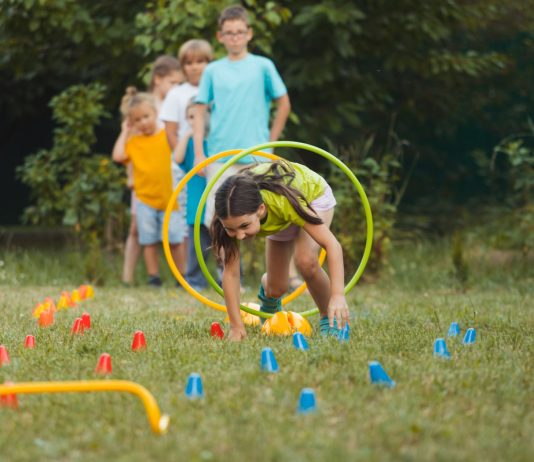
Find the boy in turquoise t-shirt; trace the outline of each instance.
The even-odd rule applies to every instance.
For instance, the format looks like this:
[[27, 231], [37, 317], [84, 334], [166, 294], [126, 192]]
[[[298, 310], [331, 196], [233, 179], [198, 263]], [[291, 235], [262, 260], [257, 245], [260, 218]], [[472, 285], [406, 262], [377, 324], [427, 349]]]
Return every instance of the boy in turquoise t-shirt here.
[[[199, 84], [199, 91], [196, 98], [197, 108], [193, 129], [195, 156], [195, 165], [213, 154], [232, 149], [246, 149], [258, 144], [277, 140], [283, 129], [290, 111], [290, 102], [285, 86], [271, 59], [248, 53], [248, 44], [253, 35], [246, 11], [241, 5], [227, 7], [219, 16], [217, 38], [226, 48], [227, 56], [209, 64], [205, 69]], [[210, 192], [206, 206], [206, 224], [211, 223], [214, 208], [213, 199], [218, 186], [227, 177], [236, 173], [248, 164], [255, 161], [254, 156], [247, 156], [228, 169]], [[210, 131], [207, 138], [208, 148], [207, 153], [203, 147], [203, 141], [205, 134], [205, 113], [209, 104], [211, 107]], [[204, 171], [208, 182], [227, 159], [210, 164]], [[278, 107], [270, 129], [269, 128], [270, 105], [273, 99]]]

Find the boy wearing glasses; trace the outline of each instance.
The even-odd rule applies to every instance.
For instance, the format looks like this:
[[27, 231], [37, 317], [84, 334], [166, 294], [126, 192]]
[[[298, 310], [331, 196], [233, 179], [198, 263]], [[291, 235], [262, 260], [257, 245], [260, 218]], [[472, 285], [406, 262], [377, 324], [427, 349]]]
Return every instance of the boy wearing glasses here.
[[[195, 161], [196, 165], [206, 158], [219, 152], [234, 149], [246, 149], [257, 144], [278, 140], [287, 120], [290, 110], [290, 101], [285, 86], [271, 59], [248, 53], [248, 44], [253, 36], [246, 11], [241, 5], [234, 5], [223, 10], [219, 17], [217, 37], [218, 41], [223, 44], [227, 52], [227, 56], [211, 63], [205, 68], [200, 81], [193, 127]], [[254, 156], [246, 156], [227, 170], [211, 190], [206, 204], [205, 223], [209, 226], [213, 217], [214, 205], [214, 196], [218, 186], [227, 177], [256, 161]], [[211, 163], [204, 171], [208, 182], [228, 159], [223, 158], [220, 162]], [[205, 133], [205, 115], [208, 105], [211, 105], [211, 116], [210, 129], [207, 139], [207, 152], [204, 151], [203, 144]], [[270, 109], [273, 99], [277, 107], [276, 113], [270, 128], [269, 123]], [[266, 161], [258, 156], [257, 161]]]

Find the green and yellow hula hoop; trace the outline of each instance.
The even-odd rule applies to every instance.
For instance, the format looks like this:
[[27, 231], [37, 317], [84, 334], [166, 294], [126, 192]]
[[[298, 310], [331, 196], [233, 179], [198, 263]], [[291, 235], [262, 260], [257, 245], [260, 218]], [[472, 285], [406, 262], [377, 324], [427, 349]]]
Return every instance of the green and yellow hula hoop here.
[[[242, 151], [225, 151], [207, 159], [190, 171], [181, 181], [176, 188], [166, 209], [163, 226], [163, 244], [166, 258], [172, 272], [185, 289], [198, 300], [215, 309], [226, 311], [224, 306], [211, 301], [193, 289], [181, 275], [173, 261], [168, 240], [168, 226], [171, 212], [177, 200], [179, 193], [192, 176], [209, 164], [221, 158], [233, 155], [209, 182], [200, 200], [195, 220], [194, 233], [194, 244], [200, 266], [210, 285], [222, 296], [224, 295], [222, 289], [216, 282], [210, 274], [203, 257], [200, 241], [200, 229], [202, 212], [209, 193], [217, 181], [228, 168], [246, 155], [254, 154], [274, 160], [279, 159], [277, 156], [263, 152], [257, 152], [263, 149], [282, 147], [289, 147], [303, 149], [321, 155], [341, 169], [349, 178], [358, 192], [364, 208], [367, 228], [365, 248], [359, 265], [354, 275], [345, 287], [344, 293], [349, 293], [362, 275], [370, 255], [372, 245], [373, 231], [372, 215], [368, 199], [362, 186], [354, 174], [344, 163], [328, 152], [315, 146], [304, 143], [288, 141], [279, 141], [261, 144]], [[265, 318], [271, 317], [273, 314], [266, 313], [241, 305], [241, 309], [249, 313]], [[281, 301], [284, 305], [301, 294], [307, 286], [303, 284], [296, 291]], [[308, 317], [318, 313], [317, 308], [299, 314]], [[325, 253], [323, 248], [320, 257], [322, 265]]]

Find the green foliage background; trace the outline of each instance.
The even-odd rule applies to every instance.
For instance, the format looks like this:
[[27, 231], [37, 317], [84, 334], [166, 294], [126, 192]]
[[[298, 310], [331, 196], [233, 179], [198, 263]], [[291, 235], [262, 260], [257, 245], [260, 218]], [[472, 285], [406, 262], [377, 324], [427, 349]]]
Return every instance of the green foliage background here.
[[[396, 187], [389, 164], [383, 160], [392, 136], [402, 141], [402, 158], [394, 173], [401, 183], [412, 167], [411, 180], [403, 193], [405, 203], [434, 210], [451, 206], [497, 202], [508, 211], [520, 207], [532, 222], [532, 188], [523, 188], [522, 204], [517, 202], [513, 177], [493, 188], [490, 171], [480, 166], [491, 161], [494, 147], [512, 134], [524, 132], [534, 99], [534, 0], [507, 2], [487, 0], [433, 2], [376, 0], [372, 1], [311, 0], [269, 1], [243, 0], [243, 4], [250, 10], [254, 36], [250, 51], [272, 57], [288, 86], [294, 112], [283, 137], [327, 147], [335, 153], [345, 152], [346, 160], [358, 174], [368, 178], [371, 167], [390, 191], [378, 195], [377, 211], [384, 212], [384, 223], [395, 223], [388, 217], [391, 191]], [[81, 0], [6, 0], [0, 4], [0, 70], [1, 112], [6, 115], [5, 131], [36, 112], [50, 118], [46, 102], [70, 86], [104, 81], [107, 89], [102, 95], [103, 109], [117, 116], [117, 106], [126, 84], [142, 85], [153, 59], [161, 53], [175, 54], [182, 43], [191, 37], [203, 37], [213, 42], [218, 57], [224, 52], [214, 39], [218, 11], [232, 2], [220, 0], [97, 1]], [[114, 135], [118, 132], [118, 117], [98, 121], [96, 129]], [[296, 157], [325, 173], [328, 168], [320, 159], [297, 152]], [[113, 136], [101, 138], [100, 152], [111, 149]], [[361, 148], [372, 138], [375, 147], [365, 160]], [[396, 200], [395, 212], [403, 213], [403, 205]], [[519, 169], [505, 169], [510, 176]], [[28, 153], [17, 153], [21, 159]]]

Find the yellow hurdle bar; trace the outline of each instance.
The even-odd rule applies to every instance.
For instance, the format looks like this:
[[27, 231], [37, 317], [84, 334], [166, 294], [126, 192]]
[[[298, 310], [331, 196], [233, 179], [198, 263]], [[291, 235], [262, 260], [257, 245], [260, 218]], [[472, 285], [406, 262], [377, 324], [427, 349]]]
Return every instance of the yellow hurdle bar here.
[[150, 426], [155, 433], [160, 434], [164, 434], [168, 428], [169, 422], [169, 415], [162, 415], [155, 399], [151, 393], [144, 387], [134, 382], [121, 380], [94, 380], [92, 381], [69, 381], [47, 382], [32, 382], [16, 383], [5, 385], [0, 385], [0, 395], [19, 394], [54, 393], [77, 392], [110, 392], [114, 391], [123, 392], [128, 392], [139, 397], [145, 407]]

